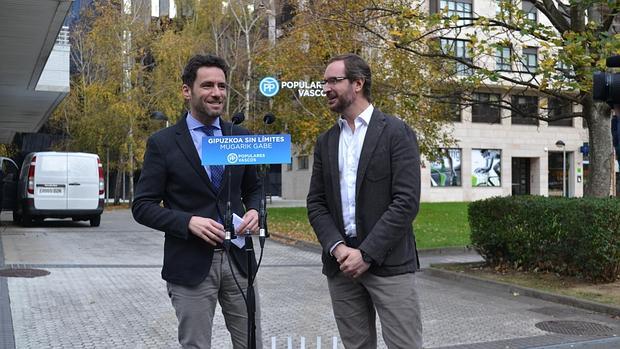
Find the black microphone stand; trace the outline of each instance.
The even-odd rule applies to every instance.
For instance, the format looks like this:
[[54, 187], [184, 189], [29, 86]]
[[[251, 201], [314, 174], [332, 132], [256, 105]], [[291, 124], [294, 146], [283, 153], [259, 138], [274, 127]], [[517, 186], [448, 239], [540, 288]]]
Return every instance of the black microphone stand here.
[[256, 271], [254, 271], [253, 261], [254, 251], [252, 235], [250, 230], [247, 230], [245, 234], [245, 246], [244, 246], [246, 254], [248, 275], [247, 276], [246, 305], [248, 316], [248, 324], [247, 322], [248, 332], [247, 336], [248, 344], [248, 348], [252, 349], [256, 349], [256, 325], [255, 321], [256, 309], [255, 294], [253, 285]]
[[[230, 246], [231, 240], [236, 238], [235, 230], [233, 222], [233, 214], [231, 204], [231, 175], [232, 169], [228, 168], [227, 175], [227, 199], [226, 210], [224, 220], [225, 240], [224, 238], [223, 246], [228, 253]], [[229, 135], [232, 135], [232, 132], [234, 125], [242, 123], [245, 119], [245, 115], [241, 112], [237, 113], [232, 117]]]
[[[253, 263], [254, 249], [251, 231], [247, 230], [245, 236], [245, 247], [247, 263], [248, 277], [248, 284], [246, 292], [247, 297], [248, 327], [248, 348], [252, 349], [256, 349], [256, 325], [255, 321], [256, 309], [255, 294], [253, 284], [259, 268], [266, 237], [269, 237], [267, 226], [267, 211], [266, 206], [265, 183], [264, 181], [268, 165], [258, 165], [258, 175], [260, 178], [261, 193], [259, 207], [259, 241], [261, 249], [261, 255], [258, 263], [255, 269]], [[266, 114], [263, 120], [265, 125], [271, 124], [276, 118], [271, 114]]]
[[[270, 237], [268, 230], [267, 223], [267, 215], [265, 185], [265, 178], [268, 174], [269, 165], [263, 165], [259, 167], [259, 172], [261, 191], [261, 199], [259, 209], [259, 242], [262, 250], [263, 246], [264, 248], [265, 239]], [[275, 115], [268, 113], [263, 118], [263, 122], [265, 127], [275, 121]]]
[[[256, 349], [256, 306], [255, 293], [253, 285], [263, 253], [263, 249], [266, 237], [269, 237], [267, 226], [267, 216], [265, 188], [264, 180], [267, 166], [259, 166], [257, 173], [260, 178], [261, 194], [259, 204], [259, 240], [261, 248], [261, 253], [259, 261], [255, 269], [254, 260], [254, 248], [252, 236], [252, 232], [248, 229], [244, 234], [245, 242], [244, 249], [246, 254], [247, 278], [247, 284], [246, 295], [244, 295], [240, 285], [234, 277], [235, 281], [239, 288], [246, 303], [246, 307], [248, 316], [247, 327], [247, 343], [249, 349]], [[231, 171], [230, 168], [227, 175], [228, 187], [226, 212], [224, 220], [225, 232], [225, 238], [223, 244], [228, 256], [228, 261], [230, 266], [230, 247], [231, 239], [236, 239], [233, 221], [233, 214], [231, 206]], [[238, 113], [233, 116], [230, 131], [230, 135], [232, 135], [233, 126], [244, 121], [245, 117], [242, 113]], [[264, 118], [264, 124], [271, 124], [276, 118], [271, 114], [267, 114]]]

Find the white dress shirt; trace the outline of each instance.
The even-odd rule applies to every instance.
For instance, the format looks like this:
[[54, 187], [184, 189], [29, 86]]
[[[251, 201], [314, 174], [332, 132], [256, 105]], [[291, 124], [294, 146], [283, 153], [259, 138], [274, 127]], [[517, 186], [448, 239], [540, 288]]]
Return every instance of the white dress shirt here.
[[[344, 118], [340, 117], [338, 121], [341, 130], [340, 134], [339, 143], [338, 158], [341, 202], [344, 226], [347, 237], [352, 237], [357, 236], [355, 215], [356, 205], [356, 178], [360, 156], [366, 133], [374, 108], [371, 103], [354, 121], [355, 128], [354, 132], [350, 127]], [[338, 244], [337, 242], [330, 250], [330, 253]]]

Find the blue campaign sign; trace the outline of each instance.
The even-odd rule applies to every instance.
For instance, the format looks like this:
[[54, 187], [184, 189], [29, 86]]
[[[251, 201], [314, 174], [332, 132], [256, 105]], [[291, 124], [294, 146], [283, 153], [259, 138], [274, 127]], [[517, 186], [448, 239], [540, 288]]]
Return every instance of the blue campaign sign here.
[[268, 135], [249, 135], [202, 137], [202, 165], [246, 165], [269, 164], [282, 164], [291, 162], [291, 140], [289, 134], [272, 134]]

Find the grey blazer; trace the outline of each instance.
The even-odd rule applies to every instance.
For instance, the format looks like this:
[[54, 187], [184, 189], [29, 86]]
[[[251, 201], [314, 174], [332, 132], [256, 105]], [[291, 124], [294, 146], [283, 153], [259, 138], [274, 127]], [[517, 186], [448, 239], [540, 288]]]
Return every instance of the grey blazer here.
[[[420, 166], [419, 151], [415, 132], [401, 120], [375, 109], [370, 120], [360, 156], [356, 180], [356, 223], [358, 240], [361, 241], [359, 248], [370, 256], [374, 261], [368, 272], [381, 276], [387, 276], [414, 272], [419, 266], [412, 226], [413, 221], [419, 209], [420, 193]], [[308, 217], [322, 247], [323, 274], [333, 277], [339, 270], [339, 265], [328, 250], [338, 241], [345, 239], [340, 193], [338, 155], [340, 128], [337, 124], [318, 137], [315, 147], [313, 169], [307, 203]]]

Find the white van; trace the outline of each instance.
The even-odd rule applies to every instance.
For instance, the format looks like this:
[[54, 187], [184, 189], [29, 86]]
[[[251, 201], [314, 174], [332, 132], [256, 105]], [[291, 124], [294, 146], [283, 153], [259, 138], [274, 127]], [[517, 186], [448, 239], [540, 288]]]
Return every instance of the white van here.
[[102, 166], [97, 154], [73, 152], [35, 152], [27, 155], [21, 169], [19, 182], [16, 208], [13, 212], [13, 220], [24, 225], [29, 225], [33, 220], [40, 221], [46, 218], [71, 218], [75, 221], [82, 220], [89, 220], [91, 226], [99, 226], [104, 204], [104, 182]]

